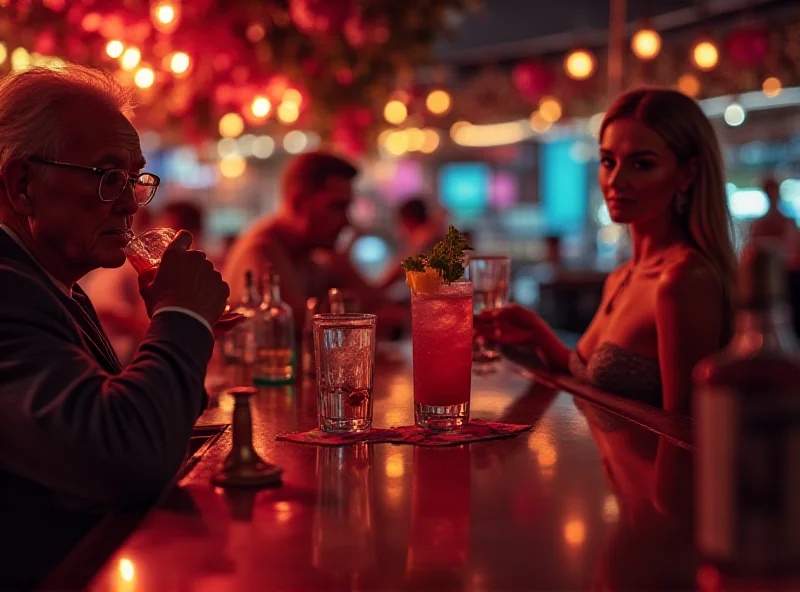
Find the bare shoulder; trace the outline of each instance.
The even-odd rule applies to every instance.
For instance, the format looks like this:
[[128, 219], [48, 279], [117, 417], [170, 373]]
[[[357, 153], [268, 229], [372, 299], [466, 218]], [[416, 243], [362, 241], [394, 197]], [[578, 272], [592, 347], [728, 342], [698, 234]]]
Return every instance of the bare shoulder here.
[[693, 307], [721, 302], [724, 292], [721, 279], [707, 260], [697, 251], [686, 249], [677, 253], [672, 261], [667, 264], [662, 272], [658, 282], [657, 297], [659, 302], [671, 302]]

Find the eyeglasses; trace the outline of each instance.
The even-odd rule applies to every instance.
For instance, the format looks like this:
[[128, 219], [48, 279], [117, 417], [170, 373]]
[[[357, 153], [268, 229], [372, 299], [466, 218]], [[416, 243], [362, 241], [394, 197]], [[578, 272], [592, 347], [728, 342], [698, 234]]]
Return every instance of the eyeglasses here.
[[116, 201], [124, 192], [129, 183], [133, 186], [135, 200], [139, 206], [147, 205], [153, 198], [161, 181], [157, 175], [145, 172], [138, 174], [132, 174], [122, 168], [101, 168], [49, 160], [31, 156], [32, 161], [42, 164], [86, 170], [102, 176], [99, 183], [98, 194], [101, 201], [108, 203]]

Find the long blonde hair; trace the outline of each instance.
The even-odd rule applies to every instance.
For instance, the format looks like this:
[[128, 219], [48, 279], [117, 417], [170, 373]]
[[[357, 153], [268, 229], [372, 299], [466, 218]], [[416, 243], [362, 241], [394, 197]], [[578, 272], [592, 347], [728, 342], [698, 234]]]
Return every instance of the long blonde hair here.
[[623, 93], [608, 109], [600, 129], [600, 138], [611, 122], [624, 118], [639, 121], [658, 134], [676, 156], [681, 165], [685, 165], [692, 159], [696, 159], [697, 175], [686, 195], [688, 204], [681, 216], [686, 232], [693, 246], [704, 256], [720, 279], [725, 294], [727, 313], [730, 314], [732, 293], [736, 274], [736, 257], [732, 239], [733, 227], [727, 201], [724, 176], [724, 167], [718, 140], [711, 123], [694, 100], [675, 90], [659, 88], [642, 88]]

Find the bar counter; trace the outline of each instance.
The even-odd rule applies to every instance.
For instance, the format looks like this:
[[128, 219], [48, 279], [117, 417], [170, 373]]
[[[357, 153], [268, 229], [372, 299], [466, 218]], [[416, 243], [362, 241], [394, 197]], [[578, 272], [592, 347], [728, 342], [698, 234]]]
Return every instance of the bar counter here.
[[[691, 475], [692, 450], [689, 421], [571, 383], [565, 378], [534, 370], [537, 377], [506, 360], [496, 373], [473, 377], [471, 415], [475, 418], [534, 425], [534, 429], [512, 438], [439, 448], [387, 444], [322, 447], [275, 441], [276, 434], [312, 429], [316, 422], [316, 384], [309, 378], [296, 387], [262, 388], [252, 401], [254, 442], [262, 457], [284, 468], [282, 487], [256, 491], [215, 489], [209, 479], [230, 450], [230, 430], [225, 430], [177, 485], [143, 519], [90, 580], [87, 588], [95, 591], [356, 590], [465, 590], [692, 589], [696, 567], [692, 542]], [[386, 427], [413, 423], [410, 348], [383, 349], [377, 366], [373, 426]], [[57, 587], [84, 569], [92, 552], [90, 538], [53, 575], [46, 585]], [[229, 423], [232, 400], [224, 393], [198, 424]]]

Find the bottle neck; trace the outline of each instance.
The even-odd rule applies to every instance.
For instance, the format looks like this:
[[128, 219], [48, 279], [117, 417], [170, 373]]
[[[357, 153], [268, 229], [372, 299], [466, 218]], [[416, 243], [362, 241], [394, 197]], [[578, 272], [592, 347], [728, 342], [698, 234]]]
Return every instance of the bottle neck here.
[[797, 351], [798, 345], [791, 322], [791, 315], [788, 306], [781, 301], [764, 308], [741, 309], [737, 311], [735, 318], [735, 333], [731, 345], [740, 352], [751, 352], [757, 350], [774, 350]]
[[263, 303], [272, 305], [276, 304], [280, 304], [281, 300], [280, 293], [280, 285], [276, 282], [271, 281], [269, 282], [265, 282], [263, 290], [264, 295], [263, 299]]
[[251, 283], [246, 286], [246, 291], [243, 297], [243, 304], [251, 306], [258, 306], [259, 302], [261, 301], [261, 297], [257, 288], [255, 284]]

